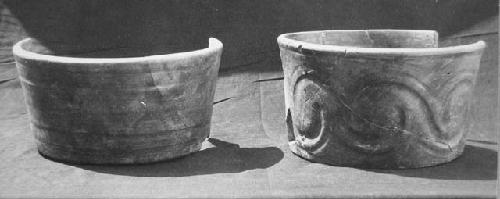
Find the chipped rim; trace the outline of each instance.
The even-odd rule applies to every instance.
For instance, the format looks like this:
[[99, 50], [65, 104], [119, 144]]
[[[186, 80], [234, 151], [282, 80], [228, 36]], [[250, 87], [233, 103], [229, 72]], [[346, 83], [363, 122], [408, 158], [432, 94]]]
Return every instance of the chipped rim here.
[[482, 50], [486, 47], [486, 43], [482, 40], [468, 45], [460, 45], [438, 48], [440, 47], [434, 48], [368, 48], [347, 46], [314, 44], [315, 43], [306, 42], [290, 38], [291, 35], [306, 34], [319, 34], [327, 32], [345, 32], [347, 33], [351, 31], [375, 31], [398, 32], [434, 32], [437, 36], [437, 32], [433, 30], [406, 30], [384, 29], [372, 29], [368, 30], [325, 30], [309, 31], [290, 33], [282, 34], [276, 39], [280, 48], [283, 48], [298, 52], [309, 51], [313, 51], [347, 55], [363, 55], [384, 56], [382, 55], [391, 56], [399, 56], [403, 55], [408, 56], [443, 55], [450, 54], [476, 52]]
[[223, 45], [218, 39], [214, 38], [209, 38], [209, 43], [208, 48], [201, 49], [187, 52], [182, 52], [167, 54], [156, 55], [152, 55], [137, 57], [111, 58], [83, 58], [64, 56], [51, 55], [38, 53], [26, 50], [22, 46], [35, 40], [31, 38], [27, 38], [18, 42], [14, 45], [13, 50], [14, 55], [22, 59], [38, 61], [45, 62], [60, 63], [73, 64], [104, 64], [127, 63], [136, 63], [154, 61], [168, 61], [184, 59], [189, 58], [194, 56], [198, 56], [211, 54], [222, 50]]

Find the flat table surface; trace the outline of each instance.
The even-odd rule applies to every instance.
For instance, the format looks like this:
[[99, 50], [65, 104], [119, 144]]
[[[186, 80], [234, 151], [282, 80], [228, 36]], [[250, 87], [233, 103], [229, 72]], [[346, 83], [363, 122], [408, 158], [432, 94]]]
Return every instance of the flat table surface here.
[[481, 197], [494, 198], [496, 193], [497, 165], [497, 143], [494, 138], [469, 138], [463, 156], [450, 163], [427, 168], [404, 170], [370, 170], [326, 165], [309, 162], [295, 155], [288, 149], [284, 106], [282, 72], [278, 70], [260, 69], [256, 68], [241, 70], [237, 69], [220, 73], [217, 84], [210, 138], [205, 141], [203, 149], [199, 152], [174, 160], [151, 164], [122, 166], [104, 166], [67, 164], [46, 159], [37, 152], [24, 104], [21, 90], [14, 64], [10, 63], [0, 67], [0, 163], [0, 197], [5, 198], [56, 198], [85, 197], [181, 198], [188, 197], [202, 198], [295, 197], [368, 198], [376, 197], [387, 198], [414, 198]]

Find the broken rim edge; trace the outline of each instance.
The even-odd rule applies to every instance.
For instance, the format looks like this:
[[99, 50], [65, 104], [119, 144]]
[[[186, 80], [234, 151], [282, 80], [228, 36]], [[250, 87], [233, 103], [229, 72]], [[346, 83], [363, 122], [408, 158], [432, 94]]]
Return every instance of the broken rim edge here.
[[[486, 47], [486, 43], [481, 40], [471, 44], [465, 45], [459, 45], [439, 48], [369, 48], [333, 45], [324, 45], [301, 41], [289, 38], [291, 35], [304, 34], [310, 34], [326, 32], [357, 31], [367, 31], [365, 30], [320, 30], [316, 31], [309, 31], [290, 33], [282, 34], [276, 39], [280, 48], [283, 48], [298, 52], [307, 51], [312, 51], [348, 55], [352, 54], [367, 55], [374, 55], [379, 56], [383, 55], [390, 56], [399, 56], [403, 55], [408, 56], [443, 55], [449, 54], [464, 53], [469, 53], [482, 50]], [[421, 31], [433, 31], [431, 30], [402, 30], [380, 29], [367, 30], [370, 31], [384, 31], [391, 32], [412, 31], [416, 32]]]

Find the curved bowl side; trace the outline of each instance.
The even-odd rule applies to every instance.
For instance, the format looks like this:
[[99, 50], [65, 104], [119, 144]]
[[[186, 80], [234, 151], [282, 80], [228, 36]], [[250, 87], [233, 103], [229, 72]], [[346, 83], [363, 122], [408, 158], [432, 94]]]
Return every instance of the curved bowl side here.
[[470, 130], [471, 123], [470, 106], [479, 67], [483, 44], [479, 42], [470, 46], [461, 46], [442, 49], [414, 49], [423, 52], [415, 54], [411, 51], [393, 53], [382, 50], [378, 55], [375, 49], [346, 55], [335, 47], [328, 46], [320, 49], [309, 48], [310, 46], [295, 48], [297, 41], [291, 44], [281, 36], [279, 40], [281, 49], [281, 57], [284, 74], [284, 88], [290, 149], [296, 154], [311, 161], [334, 165], [386, 169], [416, 168], [435, 165], [451, 161], [462, 153], [465, 143], [465, 137]]
[[209, 134], [213, 98], [223, 45], [217, 39], [211, 39], [209, 48], [191, 52], [139, 58], [108, 59], [64, 58], [51, 59], [53, 55], [36, 55], [19, 53], [19, 43], [15, 52], [18, 69], [31, 121], [31, 126], [37, 140], [39, 151], [43, 154], [55, 159], [81, 163], [110, 163], [114, 164], [131, 163], [145, 163], [174, 158], [199, 150], [201, 143]]

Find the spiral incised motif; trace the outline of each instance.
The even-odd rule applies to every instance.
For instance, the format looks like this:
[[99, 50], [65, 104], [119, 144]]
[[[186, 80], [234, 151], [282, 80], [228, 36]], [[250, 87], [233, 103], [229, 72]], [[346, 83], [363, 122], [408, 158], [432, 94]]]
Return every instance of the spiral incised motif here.
[[290, 150], [297, 155], [311, 161], [341, 166], [386, 169], [419, 168], [449, 162], [461, 155], [465, 147], [465, 136], [471, 130], [470, 103], [482, 53], [486, 45], [483, 41], [465, 45], [439, 47], [438, 32], [430, 30], [321, 30], [282, 34], [277, 38], [284, 75], [284, 90], [287, 115], [286, 120]]
[[400, 73], [368, 74], [359, 77], [354, 85], [346, 88], [342, 94], [335, 90], [336, 85], [314, 70], [298, 69], [291, 74], [293, 84], [292, 93], [293, 99], [289, 111], [287, 120], [291, 141], [295, 143], [304, 154], [318, 157], [326, 156], [338, 147], [348, 150], [355, 154], [366, 155], [368, 160], [370, 155], [393, 157], [399, 157], [404, 156], [404, 150], [418, 149], [427, 155], [439, 157], [450, 151], [456, 150], [468, 129], [464, 127], [469, 106], [468, 101], [474, 81], [474, 71], [463, 71], [445, 80], [442, 87], [432, 88], [410, 74]]

